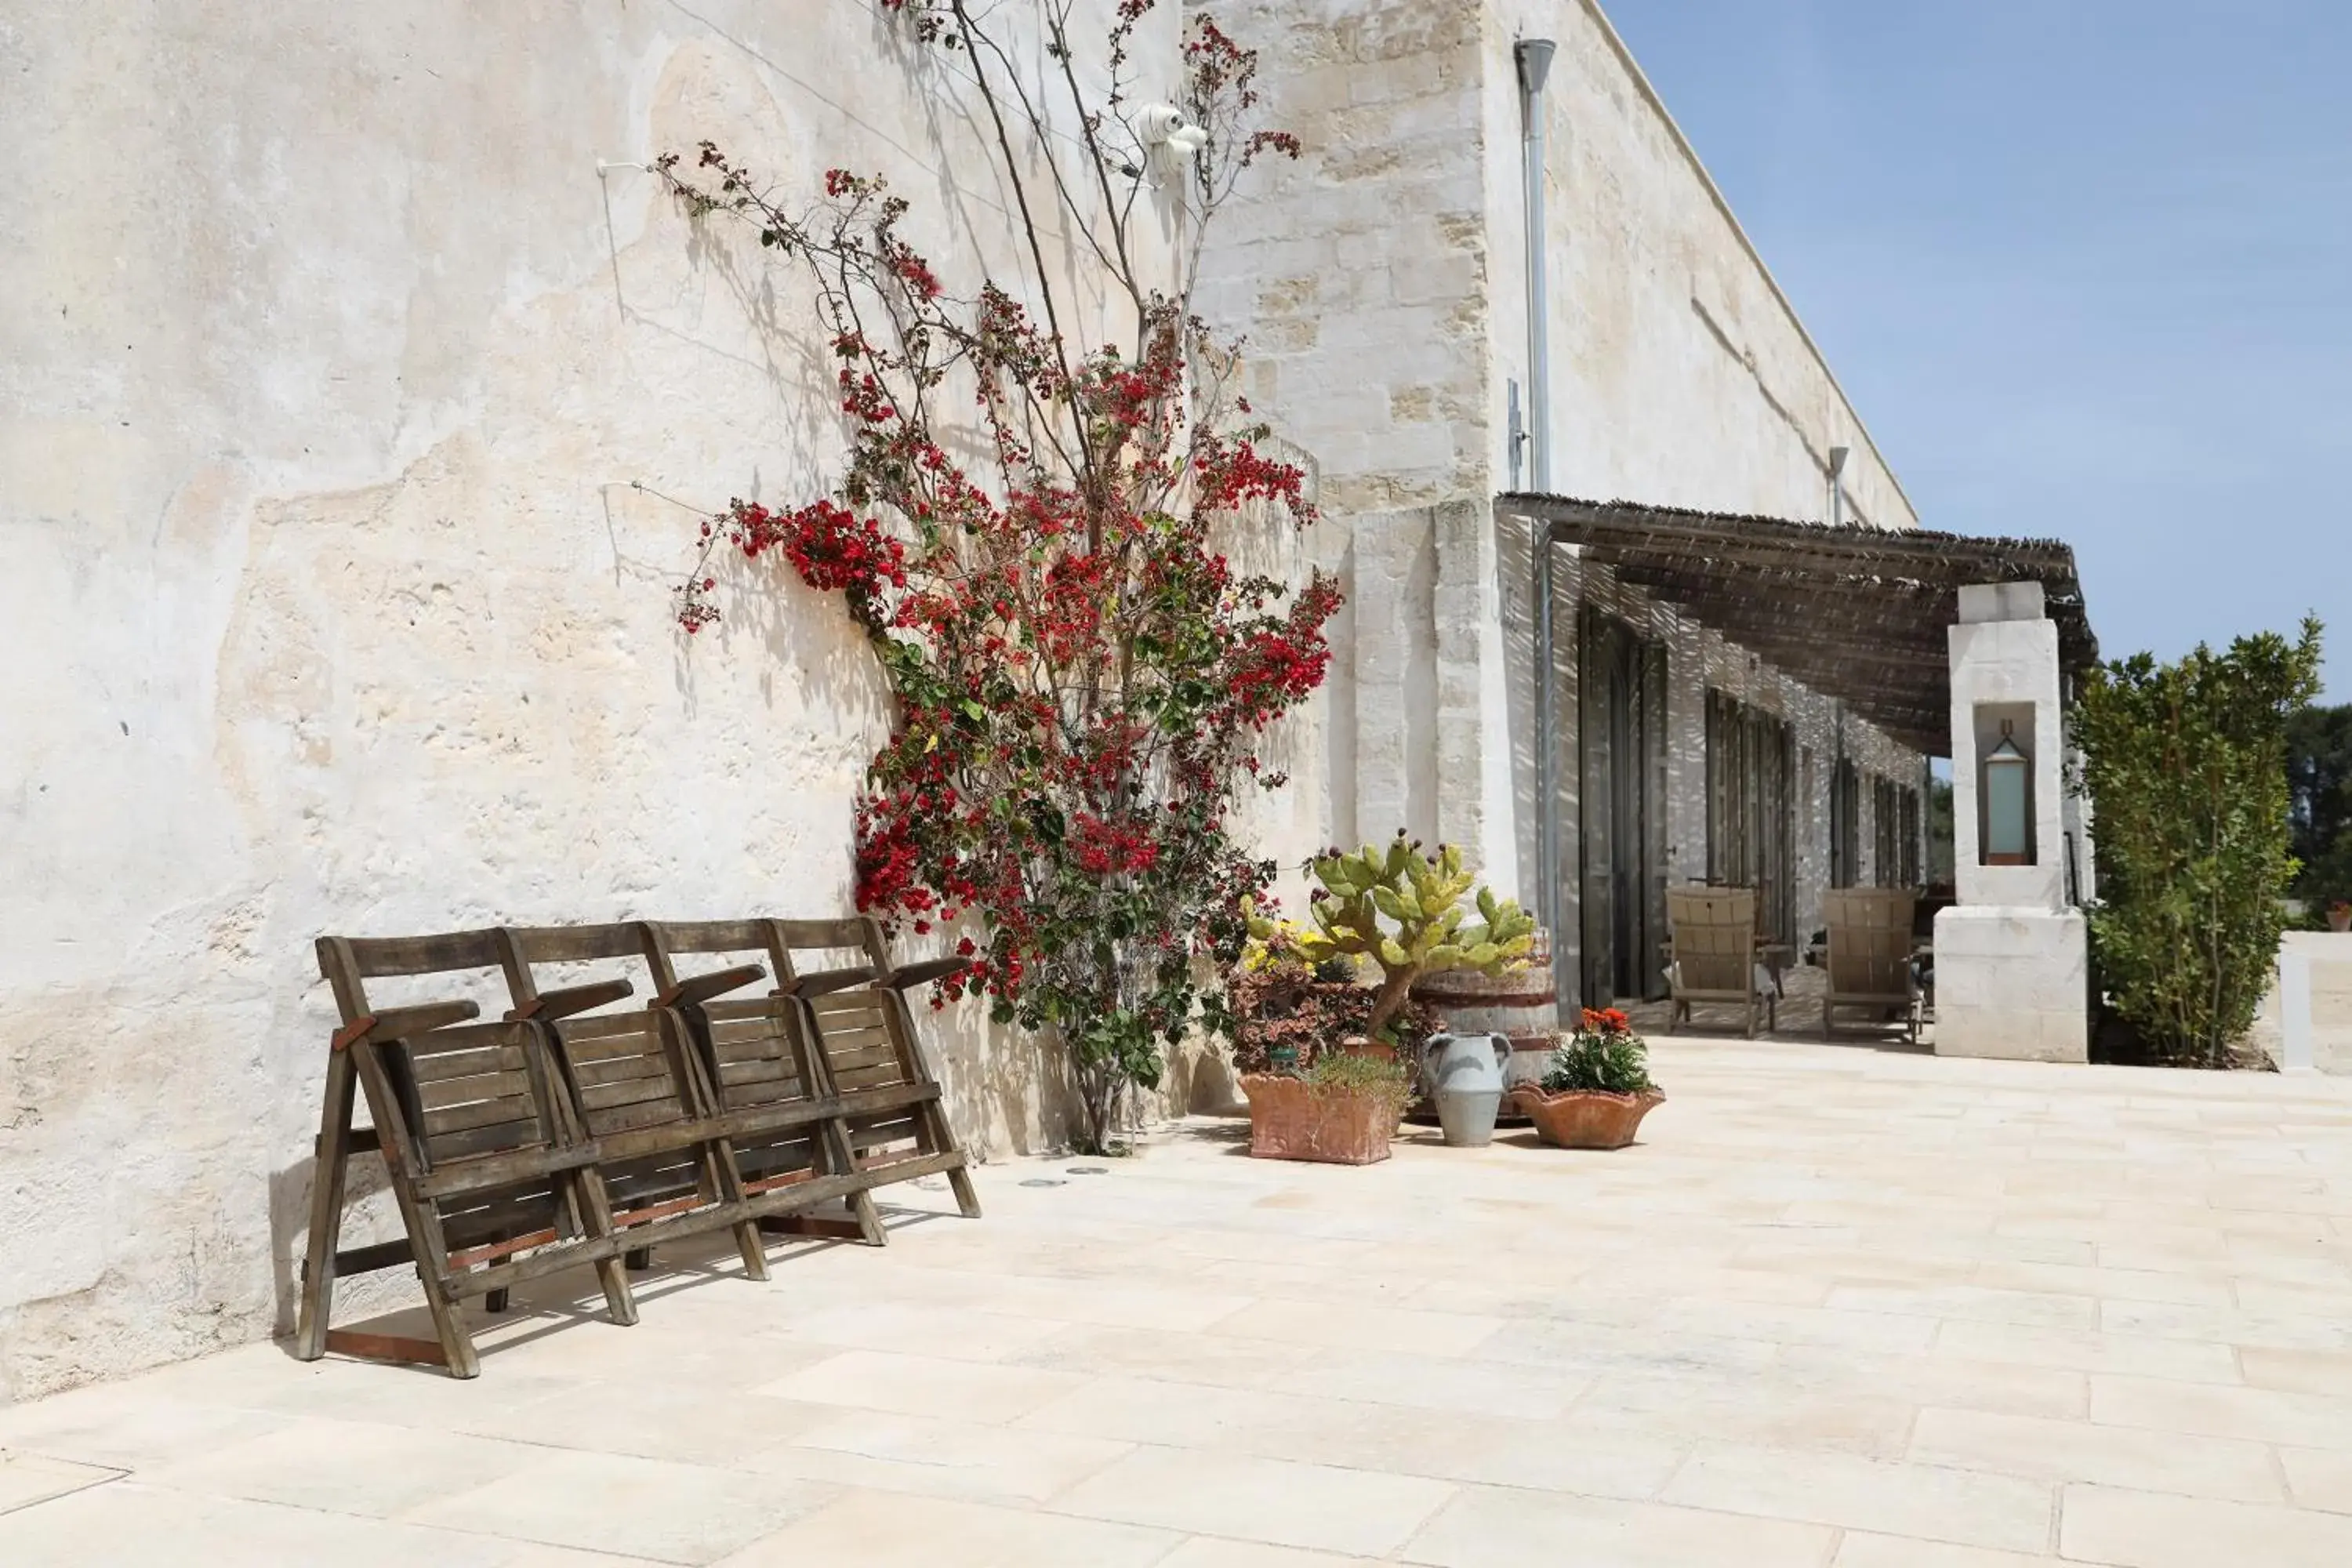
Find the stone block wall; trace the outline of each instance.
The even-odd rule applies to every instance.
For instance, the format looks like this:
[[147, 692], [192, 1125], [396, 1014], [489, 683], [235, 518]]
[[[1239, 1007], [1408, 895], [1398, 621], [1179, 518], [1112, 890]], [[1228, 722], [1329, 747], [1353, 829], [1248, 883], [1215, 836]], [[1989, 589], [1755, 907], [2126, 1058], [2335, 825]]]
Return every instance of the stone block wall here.
[[1281, 163], [1227, 213], [1195, 300], [1209, 321], [1248, 336], [1246, 391], [1288, 436], [1318, 455], [1325, 502], [1339, 514], [1395, 510], [1490, 493], [1487, 326], [1494, 243], [1483, 202], [1482, 7], [1399, 0], [1219, 0], [1197, 7], [1258, 47], [1270, 118], [1306, 142], [1297, 163]]
[[1961, 906], [1940, 911], [1935, 925], [1937, 975], [1935, 1047], [1938, 1055], [2058, 1062], [2086, 1060], [2086, 927], [2081, 913]]

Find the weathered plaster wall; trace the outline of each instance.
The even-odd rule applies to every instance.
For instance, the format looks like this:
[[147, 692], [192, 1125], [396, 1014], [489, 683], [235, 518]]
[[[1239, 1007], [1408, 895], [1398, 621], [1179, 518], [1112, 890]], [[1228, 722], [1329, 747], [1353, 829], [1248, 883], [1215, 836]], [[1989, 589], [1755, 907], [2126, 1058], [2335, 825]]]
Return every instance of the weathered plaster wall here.
[[[691, 230], [641, 172], [596, 168], [716, 137], [783, 185], [813, 186], [829, 162], [883, 168], [918, 205], [917, 237], [961, 258], [1003, 237], [1003, 195], [982, 176], [955, 68], [908, 59], [873, 13], [815, 0], [360, 6], [24, 0], [0, 19], [0, 135], [15, 172], [0, 187], [1, 612], [16, 662], [0, 707], [0, 1401], [265, 1334], [283, 1316], [331, 1009], [310, 953], [321, 931], [386, 933], [493, 922], [830, 911], [846, 905], [852, 792], [885, 721], [884, 690], [837, 605], [778, 576], [728, 574], [730, 620], [688, 643], [671, 626], [667, 586], [688, 560], [696, 508], [820, 489], [837, 452], [827, 362], [789, 287], [772, 289], [740, 242]], [[1027, 1046], [951, 1014], [933, 1037], [959, 1123], [982, 1146], [1030, 1146], [1059, 1136], [1059, 1086]], [[1321, 837], [1318, 728], [1294, 736], [1310, 805], [1265, 819], [1285, 859]], [[1138, 58], [1173, 60], [1174, 16], [1154, 18]]]

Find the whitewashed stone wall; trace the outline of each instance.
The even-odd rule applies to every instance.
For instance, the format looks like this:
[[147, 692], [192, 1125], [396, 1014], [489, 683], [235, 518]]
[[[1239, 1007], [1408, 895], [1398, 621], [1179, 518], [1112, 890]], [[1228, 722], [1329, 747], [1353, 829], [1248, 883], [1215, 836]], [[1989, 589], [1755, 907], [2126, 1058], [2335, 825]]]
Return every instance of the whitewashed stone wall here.
[[[2289, 931], [2282, 938], [2282, 960], [2293, 953], [2305, 966], [2308, 976], [2309, 1067], [2330, 1075], [2352, 1075], [2352, 934], [2326, 931]], [[2278, 1066], [2284, 1067], [2282, 975], [2275, 966], [2248, 1041]]]
[[[1453, 8], [1385, 0], [1218, 0], [1205, 7], [1263, 45], [1273, 113], [1306, 138], [1307, 154], [1234, 213], [1200, 298], [1210, 318], [1249, 334], [1251, 394], [1320, 458], [1325, 496], [1354, 531], [1338, 563], [1356, 602], [1338, 633], [1353, 645], [1349, 684], [1330, 694], [1335, 836], [1357, 843], [1401, 826], [1467, 843], [1498, 887], [1537, 898], [1531, 546], [1523, 529], [1496, 528], [1485, 501], [1511, 484], [1507, 383], [1527, 377], [1521, 114], [1512, 47], [1518, 37], [1550, 37], [1559, 45], [1548, 91], [1548, 256], [1553, 378], [1551, 489], [1560, 494], [1799, 519], [1826, 516], [1829, 448], [1848, 446], [1848, 516], [1893, 528], [1916, 525], [1911, 508], [1802, 326], [1598, 6], [1582, 0], [1499, 0]], [[1916, 788], [1921, 759], [1736, 647], [1580, 566], [1564, 548], [1555, 569], [1555, 701], [1565, 944], [1576, 924], [1576, 605], [1589, 589], [1669, 646], [1671, 876], [1705, 874], [1704, 690], [1712, 683], [1790, 719], [1813, 763], [1812, 806], [1799, 826], [1799, 922], [1811, 921], [1830, 870], [1829, 785], [1839, 749], [1862, 770]], [[1449, 507], [1474, 500], [1483, 541], [1446, 532]], [[1860, 878], [1874, 877], [1872, 795], [1864, 784]], [[1439, 691], [1433, 726], [1425, 663], [1434, 654]]]
[[[688, 560], [695, 508], [821, 490], [839, 460], [828, 361], [793, 289], [768, 289], [752, 247], [692, 231], [642, 172], [597, 168], [717, 138], [784, 188], [814, 189], [831, 163], [882, 169], [917, 203], [916, 237], [962, 262], [1010, 240], [956, 65], [911, 59], [874, 12], [820, 0], [527, 6], [423, 0], [389, 7], [100, 0], [11, 8], [0, 22], [0, 135], [13, 171], [0, 193], [0, 616], [14, 660], [0, 713], [0, 1402], [257, 1336], [285, 1319], [331, 1008], [310, 951], [320, 932], [393, 933], [489, 923], [831, 911], [847, 906], [853, 791], [887, 721], [885, 689], [837, 605], [774, 574], [721, 566], [730, 620], [688, 642], [671, 625], [667, 587]], [[1062, 1088], [1031, 1046], [957, 1013], [932, 1036], [959, 1125], [982, 1149], [1032, 1148], [1062, 1136]], [[1291, 735], [1307, 808], [1259, 802], [1270, 852], [1298, 858], [1323, 835], [1318, 719]], [[1152, 17], [1136, 53], [1175, 72], [1174, 14]]]

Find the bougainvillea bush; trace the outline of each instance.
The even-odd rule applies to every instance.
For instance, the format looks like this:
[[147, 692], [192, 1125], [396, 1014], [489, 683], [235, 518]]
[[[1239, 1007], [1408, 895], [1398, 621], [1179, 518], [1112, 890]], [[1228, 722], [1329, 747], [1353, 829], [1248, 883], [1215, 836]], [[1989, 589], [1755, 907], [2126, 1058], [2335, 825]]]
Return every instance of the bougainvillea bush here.
[[[1154, 76], [1183, 81], [1180, 103], [1139, 104], [1133, 85], [1151, 0], [1122, 0], [1082, 60], [1067, 3], [1043, 6], [1044, 61], [1027, 58], [961, 4], [887, 3], [915, 47], [955, 55], [1010, 211], [1012, 271], [992, 272], [967, 244], [952, 268], [909, 239], [911, 204], [876, 174], [835, 168], [816, 192], [778, 191], [717, 145], [659, 160], [659, 173], [698, 221], [740, 220], [807, 290], [828, 335], [848, 445], [845, 473], [828, 490], [770, 504], [740, 500], [709, 521], [678, 609], [689, 633], [719, 618], [716, 552], [782, 566], [840, 601], [868, 637], [897, 698], [895, 730], [874, 758], [856, 813], [856, 902], [897, 926], [977, 931], [959, 943], [976, 965], [943, 994], [985, 994], [997, 1019], [1055, 1034], [1066, 1047], [1093, 1149], [1116, 1138], [1130, 1086], [1157, 1086], [1165, 1046], [1195, 1026], [1229, 1027], [1216, 982], [1245, 941], [1244, 906], [1273, 876], [1231, 832], [1240, 790], [1282, 783], [1261, 757], [1268, 729], [1322, 683], [1337, 586], [1319, 573], [1295, 585], [1238, 571], [1219, 547], [1236, 533], [1303, 526], [1314, 518], [1300, 468], [1269, 453], [1269, 430], [1223, 385], [1236, 346], [1215, 342], [1191, 308], [1189, 256], [1238, 179], [1264, 158], [1297, 155], [1293, 138], [1256, 124], [1255, 56], [1201, 19]], [[1098, 301], [1074, 299], [1069, 269], [1111, 300], [1108, 332]]]

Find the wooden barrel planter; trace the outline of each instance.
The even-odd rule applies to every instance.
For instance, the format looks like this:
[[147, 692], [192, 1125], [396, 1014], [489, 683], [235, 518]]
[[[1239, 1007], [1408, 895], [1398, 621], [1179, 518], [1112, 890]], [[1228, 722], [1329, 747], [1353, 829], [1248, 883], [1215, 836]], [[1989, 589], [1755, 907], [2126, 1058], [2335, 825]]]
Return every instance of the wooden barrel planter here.
[[[1503, 1034], [1510, 1042], [1511, 1057], [1504, 1073], [1504, 1095], [1498, 1125], [1526, 1125], [1528, 1118], [1519, 1104], [1519, 1089], [1538, 1088], [1555, 1042], [1559, 1021], [1554, 981], [1548, 953], [1541, 960], [1493, 977], [1463, 969], [1429, 975], [1412, 985], [1411, 998], [1438, 1013], [1450, 1033]], [[1434, 1109], [1427, 1102], [1425, 1086], [1411, 1114], [1413, 1121], [1435, 1121]]]

